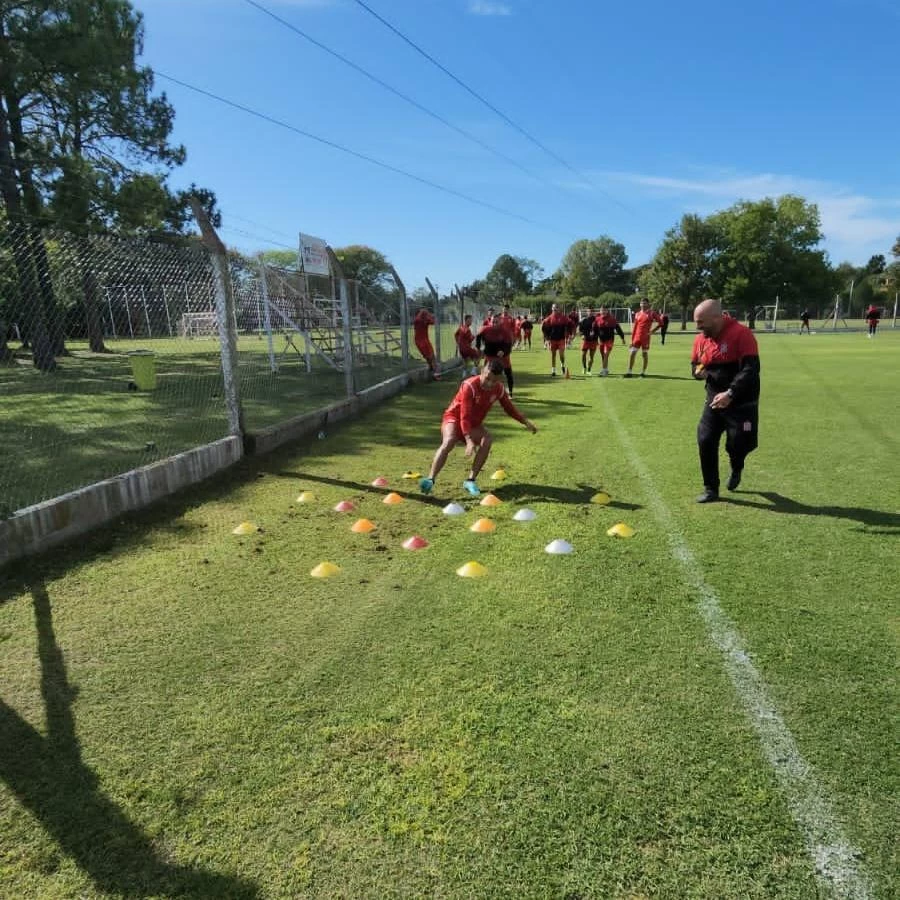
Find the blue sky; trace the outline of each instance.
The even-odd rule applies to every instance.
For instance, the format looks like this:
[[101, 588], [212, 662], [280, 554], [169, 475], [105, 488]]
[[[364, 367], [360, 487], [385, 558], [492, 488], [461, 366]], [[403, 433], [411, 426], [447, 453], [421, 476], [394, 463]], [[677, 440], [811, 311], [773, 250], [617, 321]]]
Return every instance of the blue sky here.
[[188, 148], [188, 162], [172, 179], [178, 187], [193, 181], [216, 190], [223, 213], [225, 241], [246, 251], [295, 244], [298, 230], [322, 237], [335, 247], [358, 242], [377, 247], [392, 260], [409, 288], [422, 284], [426, 274], [442, 291], [484, 275], [498, 255], [507, 252], [536, 259], [551, 273], [573, 239], [609, 234], [626, 245], [631, 265], [649, 261], [665, 230], [685, 212], [708, 213], [737, 201], [793, 192], [819, 203], [828, 250], [835, 261], [865, 262], [872, 253], [888, 253], [900, 227], [900, 0], [755, 0], [751, 2], [636, 0], [614, 3], [576, 0], [365, 0], [371, 6], [553, 152], [543, 152], [398, 39], [352, 0], [259, 0], [262, 5], [526, 168], [530, 175], [462, 137], [326, 54], [242, 0], [135, 0], [146, 23], [144, 62], [155, 69], [536, 223], [503, 215], [396, 175], [158, 79], [177, 110], [175, 138]]

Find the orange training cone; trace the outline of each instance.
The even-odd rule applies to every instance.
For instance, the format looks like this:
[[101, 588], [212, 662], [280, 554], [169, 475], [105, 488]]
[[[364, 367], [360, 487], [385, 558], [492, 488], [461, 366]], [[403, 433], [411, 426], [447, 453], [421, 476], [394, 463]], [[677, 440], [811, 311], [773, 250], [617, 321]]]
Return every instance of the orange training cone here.
[[480, 518], [470, 527], [470, 531], [477, 533], [491, 533], [496, 530], [496, 526], [494, 522], [487, 518]]
[[491, 493], [489, 493], [481, 500], [480, 505], [490, 507], [499, 506], [504, 502]]
[[397, 504], [402, 503], [404, 498], [396, 492], [392, 492], [385, 496], [382, 502], [388, 505], [393, 505]]
[[372, 531], [376, 528], [375, 524], [365, 518], [363, 518], [356, 521], [351, 527], [351, 531], [355, 533], [368, 533]]

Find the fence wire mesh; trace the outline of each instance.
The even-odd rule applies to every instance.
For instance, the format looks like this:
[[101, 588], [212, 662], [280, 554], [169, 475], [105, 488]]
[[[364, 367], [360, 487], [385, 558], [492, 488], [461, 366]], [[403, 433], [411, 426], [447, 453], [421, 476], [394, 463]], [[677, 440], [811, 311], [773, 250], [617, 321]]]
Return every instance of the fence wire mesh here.
[[[0, 516], [226, 436], [229, 431], [222, 367], [221, 334], [214, 269], [209, 252], [198, 242], [170, 243], [73, 234], [4, 222], [0, 227]], [[237, 390], [246, 429], [252, 432], [335, 402], [423, 363], [413, 352], [404, 361], [401, 323], [402, 287], [389, 279], [373, 285], [337, 278], [312, 277], [232, 253], [227, 261], [236, 304], [229, 328], [237, 343]], [[444, 355], [455, 353], [452, 338], [445, 339]]]

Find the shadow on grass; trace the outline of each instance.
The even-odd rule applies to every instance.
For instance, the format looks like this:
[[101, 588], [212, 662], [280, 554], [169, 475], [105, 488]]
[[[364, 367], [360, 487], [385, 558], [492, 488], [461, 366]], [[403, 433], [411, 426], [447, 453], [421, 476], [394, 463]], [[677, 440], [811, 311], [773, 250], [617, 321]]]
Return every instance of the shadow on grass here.
[[[405, 491], [390, 487], [384, 488], [376, 487], [370, 484], [345, 480], [298, 471], [282, 470], [271, 473], [278, 477], [294, 479], [345, 488], [351, 491], [365, 493], [378, 497], [383, 497], [393, 492], [398, 494], [405, 499], [422, 503], [428, 505], [443, 506], [445, 502], [436, 497], [423, 494], [417, 489]], [[410, 480], [410, 485], [416, 485], [418, 480]]]
[[46, 711], [46, 738], [0, 698], [0, 778], [66, 854], [92, 879], [98, 891], [123, 897], [172, 896], [255, 898], [260, 893], [253, 883], [196, 868], [169, 863], [159, 857], [148, 837], [100, 790], [96, 775], [82, 760], [71, 704], [76, 692], [68, 682], [63, 654], [55, 639], [50, 598], [42, 581], [35, 581], [31, 586], [38, 640], [42, 693]]
[[[525, 483], [508, 483], [496, 488], [492, 488], [492, 492], [504, 501], [518, 503], [541, 501], [558, 503], [579, 505], [590, 504], [591, 497], [598, 492], [598, 487], [583, 484], [579, 484], [576, 488], [568, 488], [555, 485], [545, 485]], [[632, 511], [643, 508], [639, 505], [618, 501], [612, 501], [607, 506], [619, 509]]]
[[740, 494], [763, 497], [767, 502], [763, 503], [738, 498], [734, 496], [723, 496], [722, 499], [733, 505], [759, 509], [772, 512], [796, 515], [821, 516], [856, 521], [866, 526], [882, 529], [875, 533], [900, 536], [900, 514], [858, 507], [822, 506], [807, 505], [775, 492], [736, 492]]

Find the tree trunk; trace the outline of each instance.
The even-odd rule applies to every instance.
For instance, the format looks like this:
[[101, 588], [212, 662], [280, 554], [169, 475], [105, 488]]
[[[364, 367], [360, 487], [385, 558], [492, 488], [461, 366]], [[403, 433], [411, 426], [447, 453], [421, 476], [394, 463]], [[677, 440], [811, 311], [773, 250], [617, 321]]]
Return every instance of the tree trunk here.
[[96, 353], [110, 353], [104, 342], [102, 315], [100, 311], [99, 294], [99, 289], [96, 276], [94, 271], [90, 241], [87, 237], [77, 238], [77, 252], [81, 276], [84, 309], [90, 350]]
[[7, 325], [4, 321], [0, 321], [0, 365], [9, 365], [13, 360], [13, 354], [7, 343]]
[[688, 316], [688, 312], [689, 304], [683, 304], [681, 308], [681, 330], [683, 331], [687, 330]]
[[9, 222], [7, 233], [12, 242], [11, 250], [16, 270], [19, 290], [19, 302], [26, 338], [31, 342], [34, 366], [44, 371], [52, 371], [57, 367], [47, 324], [47, 316], [38, 287], [33, 261], [32, 250], [33, 244], [27, 223], [23, 220], [20, 196], [14, 173], [11, 140], [5, 110], [0, 101], [0, 189]]

